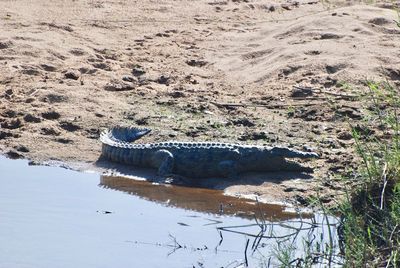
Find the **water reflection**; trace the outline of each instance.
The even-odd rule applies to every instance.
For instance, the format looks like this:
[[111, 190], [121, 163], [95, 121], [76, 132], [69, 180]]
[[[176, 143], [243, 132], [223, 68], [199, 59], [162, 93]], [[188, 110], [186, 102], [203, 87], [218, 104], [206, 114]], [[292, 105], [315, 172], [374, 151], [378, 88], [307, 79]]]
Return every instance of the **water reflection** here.
[[224, 225], [241, 225], [251, 223], [247, 219], [206, 214], [166, 206], [137, 197], [98, 187], [100, 175], [76, 172], [70, 170], [45, 166], [28, 166], [27, 160], [9, 160], [0, 156], [0, 237], [4, 243], [0, 248], [0, 267], [160, 267], [191, 267], [199, 262], [205, 267], [226, 267], [233, 261], [243, 259], [242, 245], [244, 239], [240, 236], [225, 236], [223, 245], [219, 246], [218, 251], [214, 249], [220, 238], [215, 228]]
[[[11, 160], [0, 157], [0, 236], [5, 243], [0, 249], [0, 267], [246, 267], [269, 267], [277, 267], [273, 260], [276, 256], [277, 250], [284, 252], [286, 246], [299, 250], [291, 256], [299, 263], [301, 259], [307, 259], [301, 254], [309, 251], [318, 254], [332, 248], [327, 237], [334, 232], [335, 221], [331, 219], [329, 225], [323, 223], [324, 216], [310, 219], [299, 218], [287, 221], [283, 220], [293, 216], [285, 212], [281, 206], [260, 204], [260, 208], [252, 201], [223, 196], [222, 191], [178, 186], [155, 185], [145, 181], [136, 181], [131, 179], [106, 176], [100, 178], [101, 187], [97, 187], [99, 180], [99, 174], [81, 173], [59, 168], [40, 166], [29, 166], [25, 160]], [[265, 216], [262, 220], [245, 219], [252, 214], [241, 214], [240, 211], [257, 213], [262, 210]], [[217, 214], [239, 215], [243, 217], [221, 216]], [[274, 223], [265, 220], [274, 216]], [[122, 194], [121, 190], [133, 195]]]
[[142, 198], [151, 201], [185, 209], [215, 214], [221, 214], [238, 216], [246, 218], [262, 217], [271, 220], [283, 220], [298, 217], [293, 213], [286, 212], [284, 207], [279, 205], [258, 203], [253, 200], [233, 197], [224, 195], [222, 190], [216, 190], [204, 188], [199, 188], [160, 184], [156, 184], [145, 181], [140, 181], [124, 177], [107, 176], [103, 175], [100, 179], [100, 186], [107, 188], [125, 192]]

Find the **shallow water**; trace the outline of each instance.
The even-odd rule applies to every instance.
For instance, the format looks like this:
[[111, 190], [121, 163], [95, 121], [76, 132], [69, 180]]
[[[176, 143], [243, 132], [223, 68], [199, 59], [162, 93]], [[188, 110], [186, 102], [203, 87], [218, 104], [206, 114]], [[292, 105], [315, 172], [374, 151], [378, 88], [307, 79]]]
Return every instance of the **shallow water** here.
[[151, 201], [160, 203], [169, 206], [213, 214], [229, 215], [252, 219], [257, 216], [258, 218], [262, 217], [274, 221], [294, 218], [297, 216], [282, 205], [259, 203], [253, 200], [233, 197], [224, 195], [222, 190], [208, 189], [209, 188], [188, 187], [164, 184], [158, 184], [126, 178], [127, 177], [118, 177], [102, 175], [100, 178], [100, 182], [99, 186], [110, 189], [121, 191]]
[[[219, 193], [208, 190], [192, 190], [185, 194], [186, 189], [153, 185], [145, 182], [135, 182], [122, 178], [102, 177], [98, 174], [82, 173], [54, 167], [36, 166], [28, 166], [28, 161], [0, 158], [0, 236], [2, 242], [0, 248], [0, 267], [234, 267], [246, 261], [244, 251], [247, 238], [253, 239], [250, 234], [257, 234], [260, 228], [256, 226], [236, 227], [256, 223], [252, 220], [235, 216], [242, 209], [249, 210], [253, 205], [224, 197]], [[262, 244], [263, 253], [246, 251], [250, 267], [256, 267], [267, 259], [262, 256], [273, 249], [266, 243]], [[283, 235], [291, 231], [276, 224], [273, 232]], [[288, 216], [275, 206], [274, 213], [278, 218]], [[209, 202], [202, 201], [201, 197], [205, 197]], [[233, 233], [232, 230], [247, 234]], [[216, 229], [230, 226], [234, 228]]]

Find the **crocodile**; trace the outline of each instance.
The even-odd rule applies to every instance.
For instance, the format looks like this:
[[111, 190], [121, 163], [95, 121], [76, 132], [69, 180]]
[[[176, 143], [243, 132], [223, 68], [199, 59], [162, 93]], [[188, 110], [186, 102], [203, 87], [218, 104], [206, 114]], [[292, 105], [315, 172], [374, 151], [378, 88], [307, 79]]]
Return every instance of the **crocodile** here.
[[235, 178], [239, 173], [248, 172], [296, 171], [300, 172], [311, 171], [310, 168], [305, 167], [295, 162], [287, 161], [286, 158], [317, 158], [318, 154], [311, 152], [305, 152], [289, 148], [281, 147], [243, 145], [231, 143], [207, 142], [182, 142], [172, 141], [156, 143], [131, 143], [147, 134], [152, 130], [146, 128], [126, 127], [117, 126], [101, 132], [100, 139], [102, 143], [102, 157], [107, 160], [130, 165], [157, 169], [159, 176], [166, 177], [175, 175], [194, 178], [213, 177], [220, 177]]

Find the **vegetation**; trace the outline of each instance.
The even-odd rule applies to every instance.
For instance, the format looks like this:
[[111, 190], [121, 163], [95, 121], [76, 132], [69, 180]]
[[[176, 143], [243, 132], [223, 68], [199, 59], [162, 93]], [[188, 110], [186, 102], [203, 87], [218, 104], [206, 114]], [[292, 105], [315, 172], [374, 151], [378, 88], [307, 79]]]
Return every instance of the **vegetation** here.
[[[311, 201], [322, 210], [323, 221], [318, 220], [310, 238], [297, 236], [293, 239], [276, 239], [275, 258], [280, 267], [312, 267], [316, 265], [322, 267], [400, 267], [400, 121], [400, 92], [387, 82], [377, 83], [368, 81], [367, 85], [369, 92], [365, 101], [366, 106], [368, 112], [363, 122], [351, 127], [355, 143], [357, 156], [360, 164], [358, 170], [354, 170], [344, 180], [344, 185], [350, 185], [346, 192], [346, 199], [338, 205], [338, 209], [329, 210], [317, 199]], [[317, 233], [325, 230], [326, 235], [320, 237], [320, 239], [315, 239]], [[303, 241], [303, 245], [299, 247], [294, 240], [300, 237]], [[275, 267], [269, 263], [265, 267]], [[340, 220], [335, 222], [339, 214]], [[329, 223], [330, 217], [334, 222]], [[336, 228], [338, 233], [333, 232]]]
[[[364, 102], [367, 112], [365, 118], [362, 122], [358, 121], [356, 126], [351, 126], [353, 137], [355, 141], [356, 156], [359, 161], [359, 168], [348, 173], [344, 179], [344, 185], [348, 186], [345, 200], [338, 204], [338, 209], [327, 209], [318, 197], [309, 201], [323, 210], [318, 220], [313, 220], [311, 224], [306, 221], [300, 221], [300, 226], [286, 226], [287, 230], [297, 230], [285, 236], [265, 235], [267, 229], [273, 229], [273, 224], [257, 223], [262, 231], [256, 236], [255, 240], [263, 238], [273, 239], [275, 243], [272, 256], [263, 260], [262, 267], [400, 267], [400, 89], [386, 81], [379, 83], [367, 80], [366, 85], [369, 91]], [[342, 81], [339, 86], [344, 89], [349, 89], [350, 85]], [[288, 111], [289, 116], [293, 116], [293, 110], [289, 106]], [[257, 246], [252, 251], [258, 250], [259, 243], [252, 243]], [[394, 22], [400, 27], [400, 14], [399, 20]], [[298, 238], [302, 240], [301, 246], [297, 242]], [[308, 235], [303, 235], [303, 231], [308, 231]], [[337, 233], [333, 233], [333, 229], [337, 229]]]
[[342, 223], [339, 233], [341, 241], [341, 250], [344, 255], [345, 266], [350, 267], [400, 267], [400, 141], [400, 130], [399, 119], [400, 97], [399, 92], [387, 82], [379, 83], [368, 82], [370, 104], [368, 108], [370, 112], [364, 129], [372, 125], [377, 125], [379, 130], [373, 134], [361, 133], [353, 128], [353, 136], [356, 142], [356, 149], [362, 164], [356, 175], [352, 178], [348, 178], [354, 183], [355, 178], [357, 187], [347, 191], [347, 199], [341, 206], [341, 215]]
[[[351, 177], [345, 178], [357, 187], [347, 190], [347, 198], [340, 206], [341, 224], [338, 230], [340, 249], [344, 262], [344, 267], [400, 267], [400, 124], [399, 120], [400, 104], [400, 94], [399, 89], [391, 85], [388, 81], [377, 83], [369, 81], [367, 84], [370, 94], [366, 94], [369, 113], [362, 127], [351, 127], [356, 144], [356, 150], [361, 162], [359, 170]], [[369, 130], [371, 126], [376, 126], [378, 131], [374, 132], [364, 130]], [[395, 22], [400, 28], [400, 20]]]

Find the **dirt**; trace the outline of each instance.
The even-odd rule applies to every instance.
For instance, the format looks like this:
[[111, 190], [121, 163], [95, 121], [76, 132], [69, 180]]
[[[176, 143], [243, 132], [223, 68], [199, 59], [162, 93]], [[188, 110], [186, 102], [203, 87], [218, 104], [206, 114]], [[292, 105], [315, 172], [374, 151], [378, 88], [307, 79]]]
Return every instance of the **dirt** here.
[[97, 137], [102, 129], [119, 124], [153, 128], [152, 134], [144, 138], [144, 142], [169, 140], [192, 141], [220, 141], [250, 144], [281, 145], [320, 153], [320, 159], [307, 161], [303, 164], [314, 168], [314, 174], [269, 175], [263, 180], [241, 180], [235, 184], [220, 186], [228, 194], [236, 196], [249, 196], [272, 202], [286, 201], [306, 206], [312, 197], [318, 196], [329, 205], [343, 194], [344, 186], [338, 176], [354, 165], [353, 141], [349, 133], [349, 123], [355, 126], [364, 118], [365, 110], [361, 97], [367, 92], [365, 81], [387, 79], [396, 86], [400, 84], [400, 53], [399, 44], [400, 30], [394, 21], [399, 19], [395, 9], [399, 7], [397, 2], [371, 4], [343, 2], [238, 0], [208, 1], [169, 0], [157, 1], [110, 1], [82, 0], [58, 2], [17, 0], [0, 2], [0, 150], [8, 156], [29, 158], [37, 162], [51, 161], [96, 163], [102, 149]]

